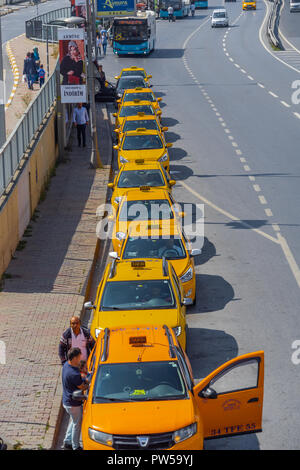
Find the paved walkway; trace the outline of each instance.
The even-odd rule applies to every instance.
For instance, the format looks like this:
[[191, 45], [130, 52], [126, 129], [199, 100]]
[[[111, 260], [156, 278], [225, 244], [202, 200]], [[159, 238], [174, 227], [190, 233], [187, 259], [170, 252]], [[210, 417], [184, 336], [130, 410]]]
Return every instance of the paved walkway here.
[[[96, 208], [105, 201], [110, 168], [107, 164], [103, 170], [89, 170], [90, 148], [78, 149], [75, 142], [72, 152], [67, 153], [67, 162], [58, 166], [45, 199], [38, 207], [36, 214], [38, 218], [30, 223], [27, 237], [22, 238], [27, 242], [23, 251], [17, 251], [6, 272], [3, 290], [0, 294], [0, 339], [6, 343], [6, 365], [0, 365], [1, 386], [0, 391], [0, 436], [19, 448], [37, 449], [42, 448], [48, 449], [52, 447], [55, 429], [59, 415], [61, 400], [61, 367], [58, 355], [58, 343], [61, 333], [69, 324], [70, 316], [81, 313], [89, 273], [92, 267], [96, 240], [95, 228], [97, 223]], [[101, 132], [100, 153], [104, 148], [103, 163], [109, 163], [108, 147], [109, 131], [105, 135], [104, 130], [110, 128], [106, 123], [107, 116], [105, 105], [98, 105], [97, 114]]]

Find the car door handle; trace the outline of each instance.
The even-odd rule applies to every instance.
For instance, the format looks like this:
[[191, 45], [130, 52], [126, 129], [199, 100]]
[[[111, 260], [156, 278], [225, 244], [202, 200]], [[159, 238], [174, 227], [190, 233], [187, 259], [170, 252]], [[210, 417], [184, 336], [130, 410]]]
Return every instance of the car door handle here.
[[247, 403], [249, 403], [258, 402], [259, 400], [259, 398], [257, 397], [252, 397], [254, 398], [250, 398]]

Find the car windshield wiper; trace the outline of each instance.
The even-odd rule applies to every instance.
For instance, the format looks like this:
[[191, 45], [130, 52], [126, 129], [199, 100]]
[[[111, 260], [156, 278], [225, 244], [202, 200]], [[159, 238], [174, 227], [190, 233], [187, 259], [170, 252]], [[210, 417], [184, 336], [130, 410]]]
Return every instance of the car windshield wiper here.
[[96, 400], [100, 400], [116, 402], [130, 402], [135, 400], [130, 399], [126, 399], [112, 398], [104, 397], [100, 396], [96, 396], [95, 398]]

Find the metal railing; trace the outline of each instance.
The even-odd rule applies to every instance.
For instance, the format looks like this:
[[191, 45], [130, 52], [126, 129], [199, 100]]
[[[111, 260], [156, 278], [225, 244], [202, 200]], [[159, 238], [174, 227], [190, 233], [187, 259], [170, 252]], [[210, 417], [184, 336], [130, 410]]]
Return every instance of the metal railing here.
[[27, 149], [35, 134], [39, 129], [44, 118], [49, 111], [56, 98], [56, 72], [54, 71], [31, 104], [27, 108], [22, 118], [12, 132], [3, 146], [0, 150], [0, 196], [4, 193], [7, 187], [10, 183]]
[[278, 48], [281, 48], [281, 44], [278, 38], [278, 28], [279, 12], [281, 5], [281, 0], [274, 0], [268, 20], [267, 27], [267, 33], [270, 41], [272, 45]]
[[56, 42], [58, 41], [57, 36], [57, 32], [60, 26], [48, 24], [52, 21], [62, 18], [71, 16], [71, 7], [65, 7], [63, 8], [57, 9], [31, 19], [25, 22], [25, 32], [27, 38], [41, 41]]

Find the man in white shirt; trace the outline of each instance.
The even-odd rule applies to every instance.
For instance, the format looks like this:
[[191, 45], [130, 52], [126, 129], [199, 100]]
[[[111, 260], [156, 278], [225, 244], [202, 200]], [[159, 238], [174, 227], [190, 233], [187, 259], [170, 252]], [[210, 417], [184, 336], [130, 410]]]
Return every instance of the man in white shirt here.
[[80, 317], [75, 316], [70, 319], [70, 327], [68, 328], [62, 333], [59, 344], [59, 355], [62, 365], [67, 361], [67, 356], [68, 352], [71, 348], [78, 347], [81, 351], [82, 356], [82, 360], [87, 360], [88, 357], [95, 344], [95, 342], [91, 335], [89, 330], [81, 325]]
[[77, 133], [78, 145], [80, 148], [81, 144], [81, 139], [82, 137], [83, 147], [87, 146], [86, 145], [86, 135], [85, 137], [86, 129], [87, 124], [88, 126], [89, 118], [86, 107], [82, 107], [82, 103], [78, 103], [76, 107], [74, 108], [73, 117], [73, 122], [76, 128], [77, 128]]
[[169, 22], [173, 20], [173, 18], [174, 10], [172, 6], [169, 6], [168, 9], [168, 18]]

